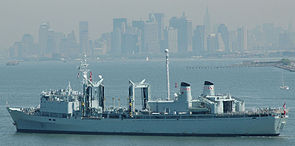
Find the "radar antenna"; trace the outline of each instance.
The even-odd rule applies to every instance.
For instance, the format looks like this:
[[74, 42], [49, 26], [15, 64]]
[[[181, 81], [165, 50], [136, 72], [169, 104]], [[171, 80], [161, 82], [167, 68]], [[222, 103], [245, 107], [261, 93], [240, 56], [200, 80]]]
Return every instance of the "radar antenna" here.
[[166, 57], [166, 72], [167, 86], [167, 100], [170, 100], [170, 86], [169, 71], [169, 50], [167, 49], [165, 49]]

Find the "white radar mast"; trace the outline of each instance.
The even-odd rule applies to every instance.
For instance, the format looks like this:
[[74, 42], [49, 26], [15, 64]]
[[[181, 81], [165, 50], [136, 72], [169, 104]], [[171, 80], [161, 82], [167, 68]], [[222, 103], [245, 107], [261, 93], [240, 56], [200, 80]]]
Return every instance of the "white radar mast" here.
[[167, 100], [170, 100], [170, 86], [169, 71], [169, 58], [168, 60], [169, 56], [169, 50], [167, 49], [165, 49], [166, 57], [166, 72], [167, 86]]

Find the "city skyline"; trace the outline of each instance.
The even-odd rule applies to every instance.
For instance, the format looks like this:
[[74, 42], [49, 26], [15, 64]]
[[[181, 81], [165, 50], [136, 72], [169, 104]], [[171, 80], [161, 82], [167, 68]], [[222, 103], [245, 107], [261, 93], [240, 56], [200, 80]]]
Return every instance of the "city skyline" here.
[[172, 54], [180, 56], [196, 56], [205, 57], [230, 56], [235, 57], [259, 55], [268, 55], [265, 51], [270, 52], [274, 50], [278, 56], [281, 52], [295, 51], [295, 35], [290, 26], [286, 29], [271, 23], [264, 23], [252, 29], [248, 29], [247, 25], [243, 25], [232, 30], [228, 28], [227, 24], [216, 24], [211, 26], [211, 19], [208, 7], [203, 17], [205, 21], [200, 25], [193, 26], [191, 21], [184, 12], [181, 17], [175, 16], [168, 18], [170, 20], [166, 25], [164, 21], [165, 13], [148, 13], [148, 19], [141, 19], [113, 18], [112, 31], [105, 33], [94, 39], [89, 39], [89, 25], [88, 21], [80, 21], [78, 34], [76, 37], [74, 29], [71, 33], [58, 32], [51, 28], [50, 22], [44, 22], [40, 24], [37, 43], [31, 34], [24, 34], [22, 40], [17, 40], [9, 49], [9, 57], [13, 59], [42, 59], [78, 58], [83, 53], [93, 58], [105, 55], [110, 56], [116, 56], [121, 55], [126, 56], [143, 55], [152, 56], [160, 54], [167, 48], [171, 49]]
[[[46, 1], [40, 2], [35, 0], [23, 1], [3, 1], [1, 6], [2, 22], [0, 25], [1, 32], [0, 49], [6, 49], [13, 44], [15, 40], [20, 40], [24, 34], [29, 33], [34, 37], [36, 43], [38, 36], [38, 29], [36, 29], [43, 21], [48, 21], [54, 30], [58, 32], [70, 33], [73, 29], [78, 35], [79, 21], [89, 21], [89, 39], [95, 39], [105, 32], [112, 32], [112, 19], [124, 17], [129, 19], [144, 20], [148, 19], [147, 13], [165, 13], [165, 20], [166, 25], [170, 18], [174, 16], [180, 17], [184, 11], [190, 20], [192, 20], [193, 28], [197, 25], [203, 24], [203, 18], [207, 5], [209, 9], [211, 20], [211, 26], [219, 24], [226, 24], [229, 29], [236, 28], [245, 24], [250, 29], [256, 26], [265, 23], [273, 23], [277, 26], [281, 26], [286, 28], [290, 24], [294, 27], [295, 16], [291, 15], [294, 10], [292, 8], [293, 1], [287, 1], [281, 2], [273, 0], [262, 0], [258, 2], [254, 1], [229, 0], [221, 2], [212, 0], [208, 1], [201, 0], [197, 1], [183, 1], [185, 2], [175, 1], [171, 2], [166, 0], [158, 1], [146, 1], [138, 2], [134, 0], [120, 1], [87, 1], [83, 2], [71, 1], [66, 0], [62, 2], [50, 1]], [[4, 15], [10, 15], [8, 17]]]

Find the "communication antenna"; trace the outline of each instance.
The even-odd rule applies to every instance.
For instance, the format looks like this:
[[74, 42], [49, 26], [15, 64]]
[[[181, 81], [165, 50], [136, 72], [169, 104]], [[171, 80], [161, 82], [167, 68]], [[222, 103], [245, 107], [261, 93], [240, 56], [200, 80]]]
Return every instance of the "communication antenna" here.
[[168, 60], [169, 56], [169, 50], [167, 49], [165, 49], [166, 57], [166, 72], [167, 86], [167, 100], [170, 100], [170, 84], [169, 81], [170, 83], [169, 74], [169, 58]]

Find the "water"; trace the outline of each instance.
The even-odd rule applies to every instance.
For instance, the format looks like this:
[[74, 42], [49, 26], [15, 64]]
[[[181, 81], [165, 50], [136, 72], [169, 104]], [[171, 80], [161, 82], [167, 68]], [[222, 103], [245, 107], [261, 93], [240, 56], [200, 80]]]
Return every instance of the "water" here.
[[[174, 137], [152, 136], [127, 136], [105, 135], [81, 135], [59, 134], [41, 134], [17, 133], [10, 117], [5, 109], [7, 101], [10, 106], [19, 106], [32, 107], [38, 105], [40, 92], [45, 89], [54, 89], [65, 88], [70, 80], [73, 89], [80, 89], [80, 81], [77, 77], [77, 70], [78, 62], [70, 62], [66, 63], [58, 62], [24, 62], [17, 66], [10, 67], [0, 64], [0, 145], [249, 145], [253, 144], [260, 145], [294, 145], [295, 141], [295, 121], [293, 112], [295, 111], [295, 73], [288, 72], [283, 70], [271, 67], [218, 69], [197, 70], [187, 69], [187, 66], [227, 65], [241, 62], [241, 60], [227, 60], [223, 61], [217, 60], [187, 61], [175, 61], [171, 60], [170, 67], [171, 89], [172, 93], [179, 91], [173, 87], [176, 81], [179, 87], [181, 81], [185, 81], [191, 84], [193, 98], [201, 94], [204, 80], [208, 80], [215, 83], [215, 89], [217, 93], [229, 93], [245, 100], [247, 109], [259, 107], [281, 107], [286, 102], [289, 113], [289, 118], [286, 126], [279, 137]], [[152, 98], [165, 98], [166, 94], [166, 84], [164, 62], [156, 61], [120, 61], [116, 62], [90, 62], [90, 69], [92, 70], [94, 80], [98, 80], [98, 74], [102, 74], [104, 78], [106, 101], [106, 105], [113, 105], [112, 98], [116, 99], [120, 98], [121, 105], [126, 105], [128, 93], [128, 81], [130, 80], [138, 82], [145, 78], [151, 85], [151, 92]], [[280, 90], [282, 70], [284, 73], [285, 83], [290, 87], [289, 91]], [[136, 105], [140, 106], [140, 93], [138, 90]]]

